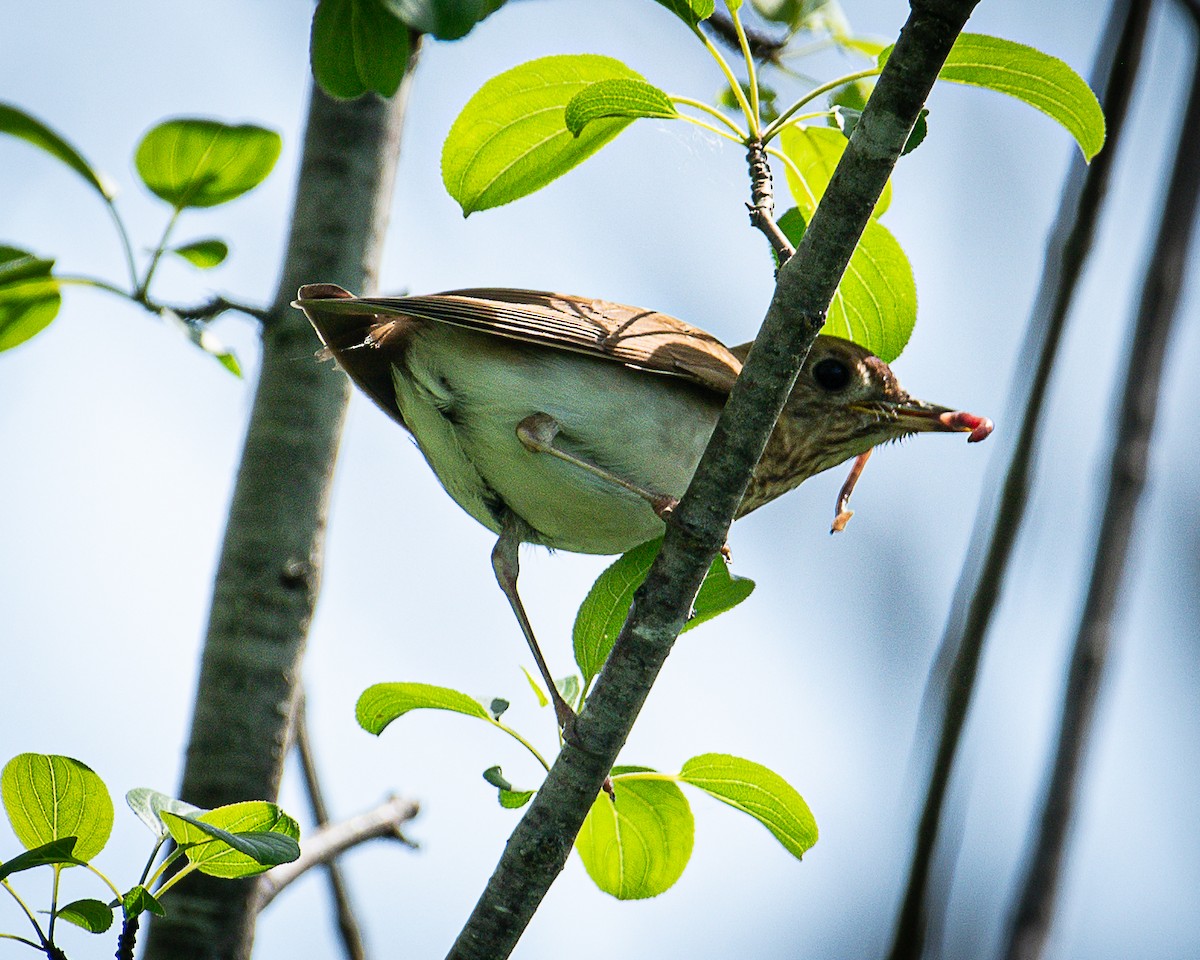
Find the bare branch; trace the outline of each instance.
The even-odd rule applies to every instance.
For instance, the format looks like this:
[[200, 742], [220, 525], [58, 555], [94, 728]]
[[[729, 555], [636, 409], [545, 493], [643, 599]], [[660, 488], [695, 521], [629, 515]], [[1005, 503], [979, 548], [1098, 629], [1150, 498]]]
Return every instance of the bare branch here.
[[381, 804], [352, 818], [322, 827], [304, 839], [301, 856], [298, 860], [272, 868], [260, 878], [253, 911], [260, 912], [290, 884], [315, 866], [327, 866], [348, 849], [372, 840], [386, 838], [399, 841], [410, 847], [416, 846], [403, 835], [402, 826], [419, 813], [418, 802], [391, 795]]
[[[304, 783], [316, 826], [321, 829], [331, 822], [320, 781], [319, 773], [308, 732], [306, 695], [303, 687], [299, 692], [293, 718], [295, 750], [300, 761]], [[340, 937], [348, 960], [366, 960], [366, 949], [349, 890], [337, 859], [331, 858], [324, 863], [334, 905]], [[273, 883], [275, 879], [269, 872], [262, 882], [266, 884]]]

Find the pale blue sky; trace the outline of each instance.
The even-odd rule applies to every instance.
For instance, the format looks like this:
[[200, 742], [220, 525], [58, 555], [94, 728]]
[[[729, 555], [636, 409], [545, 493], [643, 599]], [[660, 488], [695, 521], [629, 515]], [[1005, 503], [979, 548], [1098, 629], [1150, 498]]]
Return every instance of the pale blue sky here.
[[[737, 572], [759, 582], [749, 603], [679, 642], [623, 759], [667, 769], [710, 749], [744, 755], [774, 767], [807, 797], [822, 830], [820, 844], [798, 865], [758, 825], [699, 795], [694, 861], [674, 889], [652, 901], [624, 905], [598, 893], [574, 860], [552, 890], [515, 956], [851, 957], [878, 954], [887, 943], [917, 798], [909, 764], [917, 707], [979, 499], [1008, 443], [1007, 392], [1072, 141], [1041, 114], [991, 93], [947, 86], [933, 93], [928, 141], [900, 165], [888, 223], [913, 261], [922, 306], [917, 331], [895, 370], [913, 394], [994, 417], [997, 435], [976, 448], [949, 437], [920, 438], [876, 455], [855, 496], [856, 517], [842, 537], [826, 534], [842, 472], [835, 470], [736, 526], [731, 541]], [[135, 785], [175, 789], [215, 559], [257, 363], [251, 326], [232, 316], [217, 331], [240, 351], [251, 378], [240, 383], [152, 318], [103, 295], [73, 289], [51, 330], [0, 360], [0, 638], [4, 642], [0, 760], [24, 750], [65, 753], [93, 765], [118, 796]], [[375, 680], [418, 680], [514, 699], [514, 714], [546, 742], [553, 720], [525, 702], [525, 650], [487, 563], [492, 537], [447, 499], [405, 435], [359, 396], [351, 408], [337, 476], [324, 588], [306, 666], [315, 735], [335, 812], [349, 815], [394, 789], [422, 800], [418, 854], [382, 845], [355, 852], [348, 864], [377, 956], [440, 957], [469, 911], [514, 822], [478, 775], [496, 762], [520, 785], [537, 773], [516, 747], [462, 717], [410, 716], [377, 741], [354, 726], [353, 700]], [[607, 52], [672, 92], [709, 97], [720, 78], [703, 51], [651, 0], [530, 0], [508, 6], [462, 43], [429, 45], [415, 81], [381, 285], [392, 293], [491, 284], [548, 288], [658, 308], [738, 343], [752, 335], [771, 293], [765, 242], [746, 227], [742, 154], [675, 123], [638, 122], [601, 155], [535, 197], [464, 220], [439, 183], [439, 146], [456, 112], [483, 80], [525, 59], [557, 52]], [[986, 661], [956, 800], [966, 805], [960, 879], [948, 906], [954, 956], [980, 956], [995, 935], [1036, 792], [1103, 480], [1113, 379], [1161, 181], [1165, 128], [1177, 113], [1186, 47], [1184, 21], [1164, 4], [1152, 22], [1152, 52], [1098, 251], [1066, 340], [1063, 377], [1054, 390], [1030, 517]], [[1200, 346], [1190, 295], [1175, 346], [1126, 597], [1054, 943], [1054, 957], [1175, 958], [1200, 954], [1197, 704], [1195, 385]], [[183, 219], [180, 238], [220, 233], [234, 248], [228, 265], [205, 276], [168, 264], [159, 292], [166, 299], [198, 299], [215, 289], [262, 302], [276, 286], [306, 95], [308, 4], [298, 1], [97, 4], [7, 0], [0, 15], [0, 94], [50, 123], [124, 187], [120, 203], [139, 246], [151, 246], [164, 220], [162, 206], [135, 186], [129, 159], [141, 133], [168, 115], [262, 122], [284, 134], [284, 155], [269, 182], [242, 201]], [[24, 144], [0, 139], [0, 240], [59, 257], [63, 270], [121, 278], [121, 255], [103, 209], [74, 177]], [[1040, 46], [1086, 75], [1107, 8], [1097, 2], [983, 2], [969, 28]], [[604, 560], [524, 551], [522, 591], [552, 664], [567, 668], [571, 615]], [[258, 957], [326, 955], [332, 939], [323, 888], [315, 876], [278, 901], [260, 923]], [[148, 844], [143, 826], [120, 810], [107, 870], [132, 879]], [[846, 5], [859, 30], [893, 37], [907, 10], [899, 0]], [[81, 933], [66, 942], [72, 957], [112, 953]], [[304, 813], [292, 770], [283, 802]], [[16, 928], [16, 912], [0, 909], [0, 930]], [[402, 497], [410, 510], [380, 511]]]

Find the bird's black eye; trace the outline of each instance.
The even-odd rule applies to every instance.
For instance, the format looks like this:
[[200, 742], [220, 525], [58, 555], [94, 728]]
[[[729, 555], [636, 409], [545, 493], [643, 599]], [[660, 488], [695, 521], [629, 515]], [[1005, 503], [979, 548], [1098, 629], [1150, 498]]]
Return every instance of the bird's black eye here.
[[815, 381], [820, 387], [829, 392], [836, 392], [842, 390], [850, 383], [851, 373], [847, 364], [840, 360], [832, 358], [825, 358], [816, 363], [811, 371]]

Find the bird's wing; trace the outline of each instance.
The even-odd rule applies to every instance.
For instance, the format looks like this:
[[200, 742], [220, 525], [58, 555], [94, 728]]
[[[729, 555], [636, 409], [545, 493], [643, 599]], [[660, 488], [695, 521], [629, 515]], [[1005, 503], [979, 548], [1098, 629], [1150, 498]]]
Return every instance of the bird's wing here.
[[[431, 296], [354, 298], [328, 293], [328, 285], [303, 289], [298, 303], [311, 315], [322, 312], [370, 314], [378, 318], [405, 317], [446, 323], [496, 336], [594, 356], [653, 373], [680, 377], [720, 394], [728, 393], [741, 368], [741, 362], [716, 338], [673, 317], [653, 311], [604, 301], [530, 290], [488, 289], [457, 290]], [[320, 331], [325, 342], [332, 347], [324, 331]], [[317, 296], [306, 296], [311, 288]]]

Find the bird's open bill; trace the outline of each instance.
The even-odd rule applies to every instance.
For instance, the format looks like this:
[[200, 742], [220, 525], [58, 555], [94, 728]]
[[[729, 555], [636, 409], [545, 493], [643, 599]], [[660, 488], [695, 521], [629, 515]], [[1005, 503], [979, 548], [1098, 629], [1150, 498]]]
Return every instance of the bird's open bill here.
[[[897, 405], [862, 405], [861, 412], [878, 415], [905, 427], [910, 432], [969, 432], [967, 443], [983, 441], [994, 429], [993, 423], [989, 418], [940, 406], [911, 401]], [[840, 489], [835, 508], [835, 517], [829, 533], [842, 532], [854, 514], [847, 506], [855, 487], [862, 474], [874, 448], [858, 455], [853, 464], [850, 473]]]
[[[358, 298], [329, 283], [302, 287], [296, 305], [305, 311], [330, 356], [388, 415], [409, 430], [446, 491], [472, 516], [499, 536], [492, 558], [494, 571], [533, 652], [562, 724], [573, 716], [556, 689], [517, 594], [517, 548], [523, 541], [577, 553], [618, 554], [662, 535], [665, 518], [690, 481], [750, 346], [728, 347], [704, 331], [662, 313], [599, 300], [527, 290], [463, 290], [430, 296]], [[737, 516], [743, 516], [836, 464], [859, 458], [839, 500], [839, 517], [871, 448], [917, 432], [968, 432], [970, 441], [982, 440], [992, 429], [983, 417], [915, 401], [902, 389], [887, 364], [851, 342], [820, 335], [811, 350], [743, 498]]]

